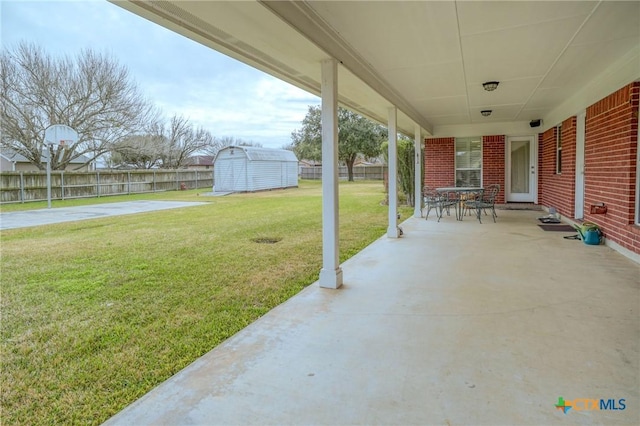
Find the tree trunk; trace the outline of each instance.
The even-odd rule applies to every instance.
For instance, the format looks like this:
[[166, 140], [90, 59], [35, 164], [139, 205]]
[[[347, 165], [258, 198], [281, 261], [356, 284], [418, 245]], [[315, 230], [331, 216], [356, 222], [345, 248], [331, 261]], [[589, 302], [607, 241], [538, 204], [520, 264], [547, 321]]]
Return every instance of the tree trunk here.
[[346, 162], [348, 174], [348, 181], [350, 182], [354, 182], [353, 169], [355, 161], [355, 158], [351, 159], [351, 158], [346, 161]]

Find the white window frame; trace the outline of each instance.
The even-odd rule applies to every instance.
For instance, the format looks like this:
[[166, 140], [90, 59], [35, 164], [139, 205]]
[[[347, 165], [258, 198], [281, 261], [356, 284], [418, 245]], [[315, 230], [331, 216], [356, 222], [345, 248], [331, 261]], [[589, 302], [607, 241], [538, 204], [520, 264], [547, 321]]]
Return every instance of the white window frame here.
[[562, 124], [556, 126], [556, 157], [555, 161], [556, 169], [556, 174], [558, 175], [562, 174]]
[[[454, 186], [458, 187], [457, 176], [457, 171], [473, 171], [478, 170], [480, 177], [480, 186], [482, 186], [483, 174], [483, 139], [480, 135], [480, 137], [467, 137], [455, 138], [454, 145], [455, 164], [454, 177]], [[458, 168], [458, 141], [465, 140], [469, 143], [475, 141], [479, 141], [480, 149], [480, 168]], [[467, 152], [471, 152], [469, 149]]]
[[[636, 163], [636, 215], [635, 219], [636, 225], [640, 225], [640, 124], [638, 127], [638, 139], [636, 142], [637, 146], [638, 144]], [[640, 112], [640, 107], [639, 109], [635, 112]]]

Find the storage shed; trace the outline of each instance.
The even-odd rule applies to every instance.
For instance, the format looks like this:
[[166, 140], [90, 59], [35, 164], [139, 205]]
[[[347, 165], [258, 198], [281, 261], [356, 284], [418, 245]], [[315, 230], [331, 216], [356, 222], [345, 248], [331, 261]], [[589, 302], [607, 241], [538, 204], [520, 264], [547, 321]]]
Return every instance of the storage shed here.
[[214, 192], [248, 192], [280, 188], [298, 187], [298, 160], [294, 153], [288, 150], [241, 146], [229, 146], [218, 151], [214, 163]]

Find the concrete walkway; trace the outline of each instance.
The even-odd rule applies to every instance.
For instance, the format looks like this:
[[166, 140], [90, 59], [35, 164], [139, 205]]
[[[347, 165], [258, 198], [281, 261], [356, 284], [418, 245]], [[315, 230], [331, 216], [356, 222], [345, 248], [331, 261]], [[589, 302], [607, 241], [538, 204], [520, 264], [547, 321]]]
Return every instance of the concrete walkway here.
[[[411, 219], [402, 224], [405, 235], [399, 239], [381, 238], [343, 265], [345, 284], [340, 290], [326, 290], [314, 284], [217, 347], [108, 421], [107, 425], [249, 425], [327, 425], [350, 424], [427, 425], [553, 425], [640, 424], [640, 266], [605, 246], [588, 246], [579, 241], [561, 238], [572, 233], [544, 232], [537, 225], [540, 212], [500, 210], [497, 224], [470, 219], [460, 222], [445, 216], [440, 222]], [[612, 400], [620, 410], [596, 410], [582, 399]], [[575, 406], [566, 413], [555, 407], [559, 397]]]
[[72, 207], [46, 209], [23, 211], [0, 213], [0, 230], [37, 226], [58, 223], [100, 218], [104, 217], [139, 213], [153, 211], [180, 208], [201, 205], [207, 203], [193, 202], [161, 201], [148, 201], [142, 200], [138, 201], [111, 203]]

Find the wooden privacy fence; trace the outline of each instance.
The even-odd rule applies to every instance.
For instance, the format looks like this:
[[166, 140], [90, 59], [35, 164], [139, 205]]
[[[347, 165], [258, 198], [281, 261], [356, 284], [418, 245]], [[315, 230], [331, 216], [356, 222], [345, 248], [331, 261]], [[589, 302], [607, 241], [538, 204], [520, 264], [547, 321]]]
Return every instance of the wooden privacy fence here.
[[[51, 199], [59, 199], [84, 198], [185, 189], [212, 188], [213, 184], [213, 170], [136, 170], [134, 171], [109, 171], [75, 172], [51, 171]], [[47, 179], [46, 172], [38, 171], [36, 172], [6, 172], [0, 173], [0, 203], [9, 203], [47, 200]]]
[[[354, 166], [353, 170], [354, 180], [383, 180], [387, 167], [385, 166]], [[322, 180], [322, 167], [317, 166], [315, 167], [300, 167], [300, 179], [315, 179]], [[339, 179], [348, 179], [348, 170], [346, 166], [339, 166]]]

